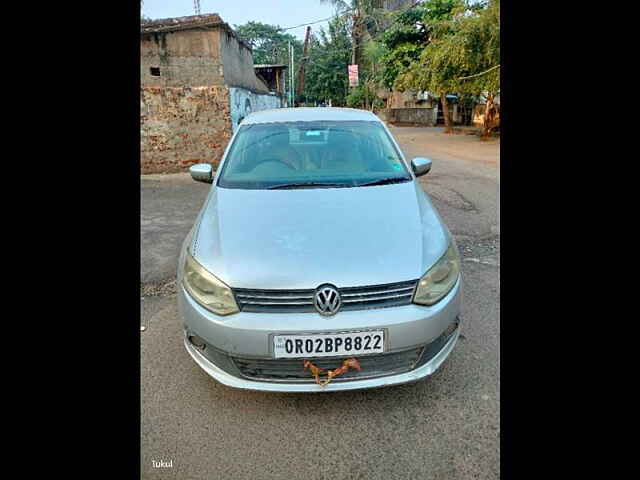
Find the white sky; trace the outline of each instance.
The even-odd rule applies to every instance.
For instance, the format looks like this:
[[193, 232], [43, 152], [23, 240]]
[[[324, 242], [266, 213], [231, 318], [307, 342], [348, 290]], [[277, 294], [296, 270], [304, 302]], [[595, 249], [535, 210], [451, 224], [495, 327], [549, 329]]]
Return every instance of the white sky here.
[[[211, 13], [218, 13], [222, 19], [232, 27], [252, 21], [275, 25], [285, 28], [330, 17], [334, 14], [334, 7], [329, 3], [322, 3], [318, 0], [228, 0], [224, 1], [208, 0], [200, 0], [200, 9], [202, 14]], [[144, 0], [142, 14], [154, 19], [195, 15], [194, 0]], [[303, 40], [306, 26], [286, 31]], [[312, 32], [317, 32], [321, 26], [326, 29], [327, 21], [311, 25]]]

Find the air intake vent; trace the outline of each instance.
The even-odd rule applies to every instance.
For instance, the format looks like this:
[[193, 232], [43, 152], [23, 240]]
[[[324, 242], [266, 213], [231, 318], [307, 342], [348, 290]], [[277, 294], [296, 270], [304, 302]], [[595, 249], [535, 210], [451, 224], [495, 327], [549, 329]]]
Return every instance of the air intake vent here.
[[[309, 372], [304, 370], [303, 359], [251, 359], [232, 357], [233, 361], [244, 377], [261, 381], [314, 383], [314, 381]], [[407, 350], [376, 355], [362, 356], [357, 357], [362, 367], [362, 371], [350, 370], [333, 381], [337, 382], [377, 377], [398, 374], [412, 370], [417, 363], [424, 348], [420, 347]], [[345, 357], [327, 357], [312, 360], [315, 365], [326, 370], [338, 367]]]

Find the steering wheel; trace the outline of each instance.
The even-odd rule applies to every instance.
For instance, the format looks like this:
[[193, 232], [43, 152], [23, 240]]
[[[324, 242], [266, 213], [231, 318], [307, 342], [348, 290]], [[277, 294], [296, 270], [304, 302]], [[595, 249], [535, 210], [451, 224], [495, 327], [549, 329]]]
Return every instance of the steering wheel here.
[[263, 163], [270, 162], [276, 162], [280, 163], [288, 168], [288, 169], [295, 170], [295, 168], [281, 159], [274, 157], [269, 157], [271, 158], [266, 158], [259, 161], [255, 164], [254, 168]]

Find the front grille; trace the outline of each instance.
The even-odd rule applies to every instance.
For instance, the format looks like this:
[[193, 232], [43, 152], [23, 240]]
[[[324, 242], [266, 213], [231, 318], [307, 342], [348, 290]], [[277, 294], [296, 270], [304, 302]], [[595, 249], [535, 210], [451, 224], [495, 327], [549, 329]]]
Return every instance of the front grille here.
[[[304, 371], [303, 359], [251, 359], [232, 357], [234, 363], [244, 377], [260, 381], [313, 383], [315, 381], [308, 370]], [[362, 369], [361, 371], [351, 369], [332, 380], [334, 382], [378, 377], [403, 373], [412, 370], [420, 358], [424, 347], [419, 347], [413, 349], [382, 354], [357, 357]], [[346, 357], [326, 357], [311, 360], [315, 365], [326, 370], [332, 370], [338, 368]]]
[[[268, 290], [246, 289], [234, 289], [235, 294], [240, 310], [250, 312], [279, 313], [308, 313], [316, 311], [313, 303], [315, 291], [314, 289], [300, 290]], [[359, 287], [339, 288], [342, 301], [341, 311], [363, 310], [407, 305], [411, 303], [417, 280], [389, 284]]]

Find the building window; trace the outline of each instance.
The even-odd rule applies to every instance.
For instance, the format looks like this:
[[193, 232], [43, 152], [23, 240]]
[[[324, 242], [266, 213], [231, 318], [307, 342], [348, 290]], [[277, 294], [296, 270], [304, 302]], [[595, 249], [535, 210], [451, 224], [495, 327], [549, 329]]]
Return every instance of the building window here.
[[150, 67], [150, 72], [152, 76], [160, 76], [160, 68], [158, 67]]

